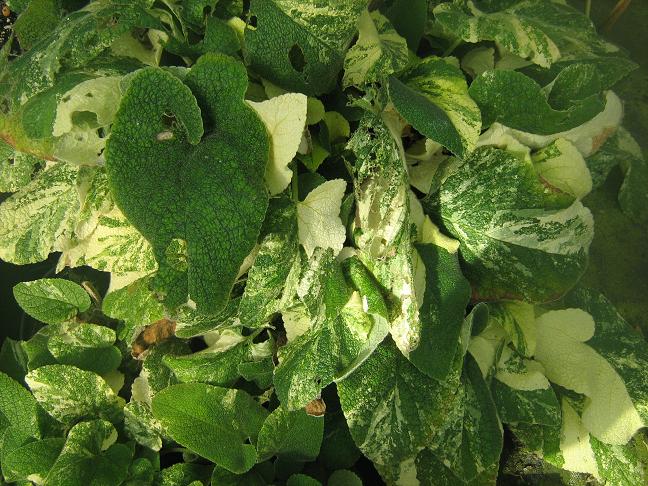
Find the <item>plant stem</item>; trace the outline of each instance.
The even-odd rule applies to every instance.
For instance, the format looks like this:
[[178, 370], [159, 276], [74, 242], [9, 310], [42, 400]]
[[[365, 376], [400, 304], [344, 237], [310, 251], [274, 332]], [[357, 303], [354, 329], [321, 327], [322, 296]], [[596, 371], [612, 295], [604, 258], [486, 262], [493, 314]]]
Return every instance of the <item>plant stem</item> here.
[[297, 166], [296, 162], [292, 167], [293, 173], [291, 182], [292, 194], [293, 201], [296, 203], [299, 202], [298, 181]]
[[590, 17], [591, 11], [591, 0], [586, 0], [585, 3], [585, 15], [589, 17]]

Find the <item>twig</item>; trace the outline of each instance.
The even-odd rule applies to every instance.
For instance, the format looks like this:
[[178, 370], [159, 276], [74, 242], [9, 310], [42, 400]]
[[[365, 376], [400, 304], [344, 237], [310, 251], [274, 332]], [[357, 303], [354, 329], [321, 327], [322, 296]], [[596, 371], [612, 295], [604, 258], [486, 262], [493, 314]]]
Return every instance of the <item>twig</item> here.
[[602, 31], [609, 32], [628, 8], [631, 3], [631, 0], [619, 0], [606, 19], [602, 25]]

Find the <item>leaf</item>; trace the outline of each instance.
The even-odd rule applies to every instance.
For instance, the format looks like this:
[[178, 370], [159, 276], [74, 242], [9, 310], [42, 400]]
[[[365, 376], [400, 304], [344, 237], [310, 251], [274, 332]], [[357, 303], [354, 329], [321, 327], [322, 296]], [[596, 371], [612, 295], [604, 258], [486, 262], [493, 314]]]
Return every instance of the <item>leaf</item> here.
[[482, 124], [479, 108], [471, 96], [463, 73], [451, 58], [441, 58], [432, 56], [426, 58], [398, 78], [391, 76], [389, 82], [389, 96], [399, 114], [417, 130], [428, 138], [442, 145], [458, 156], [463, 156], [472, 151], [478, 139]]
[[400, 35], [406, 39], [410, 50], [416, 53], [421, 39], [424, 33], [428, 18], [428, 6], [426, 0], [395, 0], [386, 8], [381, 5], [381, 10], [391, 22]]
[[100, 417], [113, 422], [118, 421], [124, 405], [124, 400], [116, 395], [100, 376], [92, 372], [82, 370], [73, 366], [54, 364], [40, 367], [28, 373], [25, 380], [40, 405], [51, 415], [63, 424], [70, 425], [85, 418]]
[[322, 486], [321, 482], [305, 474], [294, 474], [289, 477], [287, 483], [286, 481], [286, 486]]
[[29, 154], [17, 151], [3, 140], [0, 140], [0, 192], [16, 192], [30, 182], [34, 174], [44, 163], [41, 159]]
[[468, 91], [481, 110], [483, 125], [489, 126], [496, 121], [515, 129], [541, 135], [548, 135], [572, 129], [589, 121], [605, 109], [605, 96], [595, 93], [583, 98], [577, 98], [564, 108], [554, 108], [549, 102], [541, 87], [536, 81], [517, 71], [503, 70], [492, 70], [486, 72], [474, 80]]
[[250, 342], [235, 331], [226, 330], [221, 332], [216, 342], [206, 349], [192, 354], [179, 356], [165, 356], [162, 361], [182, 383], [201, 382], [225, 387], [233, 386], [239, 376], [238, 369], [239, 364], [250, 351]]
[[358, 275], [357, 265], [363, 266], [358, 260], [351, 271], [351, 281], [359, 290], [354, 292], [348, 286], [339, 265], [333, 258], [332, 252], [315, 253], [314, 258], [306, 262], [307, 268], [298, 285], [297, 292], [305, 309], [306, 328], [278, 351], [279, 365], [275, 370], [274, 381], [276, 392], [283, 406], [290, 410], [301, 408], [319, 396], [321, 389], [335, 380], [342, 380], [365, 361], [385, 337], [389, 330], [384, 302], [377, 283], [365, 275]]
[[160, 422], [154, 418], [150, 405], [144, 402], [136, 401], [130, 401], [124, 408], [124, 425], [127, 435], [141, 445], [149, 448], [155, 451], [159, 451], [162, 447], [162, 437], [163, 431]]
[[133, 451], [127, 445], [114, 443], [117, 438], [117, 432], [112, 424], [103, 420], [93, 420], [86, 422], [81, 422], [72, 427], [62, 450], [45, 479], [45, 486], [50, 485], [64, 484], [72, 486], [84, 486], [90, 484], [120, 484], [126, 478]]
[[297, 232], [297, 209], [290, 199], [284, 197], [271, 200], [264, 225], [268, 230], [261, 241], [258, 253], [253, 264], [248, 273], [248, 278], [238, 311], [241, 322], [244, 326], [255, 328], [263, 324], [271, 314], [277, 310], [278, 302], [293, 262], [298, 255], [299, 247]]
[[157, 482], [160, 486], [196, 486], [195, 481], [199, 481], [203, 485], [209, 480], [212, 468], [213, 467], [201, 464], [189, 463], [178, 463], [163, 469], [158, 473]]
[[265, 182], [271, 195], [277, 195], [284, 191], [290, 183], [292, 176], [292, 170], [287, 167], [296, 155], [306, 125], [307, 103], [307, 97], [300, 93], [286, 93], [262, 102], [247, 102], [253, 108], [263, 121], [270, 137], [271, 155], [265, 174]]
[[457, 476], [440, 460], [428, 449], [424, 449], [417, 457], [413, 468], [415, 476], [420, 482], [420, 486], [453, 486], [459, 484], [463, 484], [471, 486], [491, 486], [495, 484], [498, 476], [498, 464], [492, 466], [470, 481], [464, 481]]
[[617, 50], [598, 36], [590, 19], [568, 5], [553, 1], [533, 0], [514, 1], [505, 2], [501, 7], [486, 11], [481, 11], [471, 2], [462, 0], [458, 2], [446, 2], [434, 7], [434, 17], [446, 30], [470, 43], [475, 43], [486, 40], [494, 41], [510, 52], [546, 68], [562, 57], [587, 58]]
[[116, 333], [108, 327], [85, 323], [81, 323], [77, 325], [66, 326], [57, 334], [50, 337], [47, 345], [50, 352], [60, 364], [72, 365], [84, 370], [91, 371], [101, 375], [116, 370], [122, 360], [122, 355], [118, 348], [112, 344], [116, 341]]
[[79, 285], [68, 280], [60, 279], [40, 279], [29, 282], [22, 282], [16, 285], [13, 290], [14, 296], [17, 302], [26, 313], [38, 320], [47, 323], [58, 323], [73, 319], [77, 314], [88, 310], [91, 304], [90, 298], [86, 291]]
[[[604, 356], [598, 353], [596, 349], [586, 344], [595, 333], [595, 322], [591, 315], [584, 310], [573, 308], [564, 310], [548, 311], [537, 318], [538, 341], [535, 358], [544, 366], [547, 377], [553, 382], [587, 396], [589, 400], [583, 409], [582, 418], [583, 424], [592, 435], [609, 444], [625, 444], [645, 422], [644, 390], [638, 389], [628, 389], [624, 379]], [[646, 360], [645, 350], [640, 348], [635, 351], [627, 347], [632, 341], [623, 345], [625, 351], [631, 353], [625, 360], [633, 363], [631, 367]], [[637, 371], [622, 366], [621, 370], [627, 370], [633, 377], [637, 375]], [[636, 407], [632, 399], [640, 399]], [[605, 320], [600, 320], [601, 324], [605, 327]], [[630, 390], [637, 390], [630, 395]], [[608, 397], [615, 397], [612, 402]]]
[[[203, 55], [184, 80], [193, 90], [172, 75], [160, 69], [147, 68], [134, 75], [120, 106], [107, 147], [107, 169], [112, 192], [116, 202], [126, 216], [151, 244], [159, 266], [158, 285], [165, 291], [170, 307], [186, 302], [188, 295], [205, 313], [216, 313], [224, 307], [241, 264], [256, 242], [267, 204], [267, 194], [261, 180], [268, 156], [268, 144], [265, 126], [243, 99], [248, 77], [242, 64], [222, 55]], [[175, 268], [167, 261], [166, 251], [174, 239], [186, 242], [187, 273]], [[208, 127], [217, 131], [200, 142], [203, 132], [203, 122], [196, 97], [203, 106]], [[140, 104], [143, 97], [148, 101], [144, 110]], [[170, 130], [164, 118], [172, 120]], [[205, 203], [206, 194], [210, 195], [210, 204]], [[209, 164], [204, 163], [204, 157], [213, 161]], [[169, 182], [178, 179], [180, 184]], [[140, 129], [132, 131], [139, 123]]]
[[343, 179], [334, 179], [320, 185], [308, 193], [305, 199], [297, 205], [298, 233], [299, 241], [310, 258], [316, 248], [332, 248], [336, 254], [342, 249], [346, 236], [346, 232], [339, 216], [346, 183]]
[[506, 330], [508, 336], [516, 350], [519, 354], [526, 357], [532, 357], [535, 353], [536, 342], [535, 327], [535, 313], [533, 305], [527, 303], [516, 301], [489, 304], [490, 318], [496, 321], [500, 326]]
[[466, 307], [470, 299], [470, 285], [461, 272], [457, 256], [443, 248], [433, 244], [420, 244], [415, 246], [425, 268], [425, 288], [422, 305], [419, 310], [421, 323], [418, 345], [406, 356], [419, 370], [436, 379], [444, 380], [451, 371], [457, 352], [460, 334]]
[[430, 446], [434, 452], [451, 471], [465, 482], [469, 482], [498, 464], [503, 445], [503, 430], [489, 389], [476, 362], [470, 356], [465, 363], [462, 378], [463, 398], [458, 405], [450, 414], [450, 424]]
[[627, 446], [609, 445], [599, 441], [595, 437], [590, 437], [590, 442], [596, 461], [599, 475], [609, 483], [621, 486], [631, 486], [638, 484], [645, 480], [647, 472], [644, 460], [645, 454], [641, 452], [646, 446], [644, 438], [638, 437], [634, 438]]
[[45, 260], [50, 252], [63, 250], [72, 237], [75, 224], [75, 219], [79, 209], [79, 203], [76, 185], [78, 169], [63, 163], [54, 163], [45, 168], [35, 179], [9, 198], [0, 205], [0, 258], [8, 262], [19, 264], [33, 263]]
[[592, 179], [584, 159], [580, 153], [572, 143], [564, 139], [558, 139], [532, 156], [534, 167], [539, 176], [550, 185], [578, 199], [584, 198], [592, 189]]
[[398, 34], [387, 18], [377, 11], [370, 12], [365, 9], [360, 16], [358, 23], [359, 36], [355, 44], [349, 49], [344, 60], [344, 76], [342, 82], [344, 88], [352, 85], [361, 87], [367, 84], [376, 82], [392, 74], [400, 71], [409, 64], [409, 54], [406, 40]]
[[40, 438], [40, 433], [37, 418], [37, 403], [33, 396], [25, 388], [5, 374], [0, 371], [0, 439], [4, 430], [10, 427], [23, 438]]
[[354, 472], [347, 470], [335, 470], [329, 477], [327, 485], [332, 486], [362, 486], [363, 484], [361, 480]]
[[6, 480], [10, 481], [25, 480], [37, 481], [37, 484], [41, 484], [44, 479], [61, 452], [65, 442], [64, 438], [48, 438], [31, 442], [11, 452], [5, 459], [3, 466], [3, 472]]
[[343, 63], [345, 53], [356, 31], [356, 23], [361, 13], [368, 5], [366, 0], [336, 1], [323, 4], [315, 1], [275, 0], [265, 1], [253, 0], [250, 5], [250, 18], [255, 22], [246, 24], [245, 35], [246, 57], [253, 70], [283, 88], [303, 92], [309, 95], [318, 95], [330, 91], [334, 86]]
[[364, 455], [377, 465], [396, 469], [402, 460], [413, 457], [441, 431], [449, 413], [457, 407], [459, 398], [456, 380], [454, 385], [441, 383], [423, 374], [407, 360], [403, 356], [391, 340], [387, 340], [351, 375], [337, 384], [341, 403], [352, 437]]
[[243, 391], [216, 387], [199, 383], [173, 385], [156, 394], [153, 399], [153, 414], [161, 422], [162, 426], [173, 439], [194, 452], [220, 465], [231, 472], [242, 473], [248, 470], [255, 464], [257, 456], [254, 446], [245, 442], [249, 440], [255, 442], [267, 413], [253, 398]]
[[124, 321], [125, 326], [119, 333], [119, 338], [129, 344], [134, 340], [143, 327], [158, 321], [164, 318], [164, 307], [155, 297], [153, 292], [149, 290], [150, 277], [144, 277], [124, 287], [107, 294], [102, 303], [102, 312], [110, 317]]
[[266, 419], [259, 433], [257, 448], [258, 460], [260, 462], [276, 456], [295, 462], [309, 462], [315, 460], [319, 454], [324, 428], [324, 418], [310, 416], [303, 410], [289, 411], [279, 406]]
[[463, 270], [473, 287], [473, 298], [488, 300], [502, 298], [540, 302], [556, 298], [573, 286], [585, 270], [588, 249], [593, 236], [592, 215], [579, 201], [572, 201], [564, 196], [551, 194], [542, 186], [531, 166], [509, 152], [484, 147], [479, 149], [466, 161], [456, 163], [444, 181], [439, 192], [427, 202], [427, 208], [440, 216], [447, 231], [461, 242], [460, 253], [464, 263]]

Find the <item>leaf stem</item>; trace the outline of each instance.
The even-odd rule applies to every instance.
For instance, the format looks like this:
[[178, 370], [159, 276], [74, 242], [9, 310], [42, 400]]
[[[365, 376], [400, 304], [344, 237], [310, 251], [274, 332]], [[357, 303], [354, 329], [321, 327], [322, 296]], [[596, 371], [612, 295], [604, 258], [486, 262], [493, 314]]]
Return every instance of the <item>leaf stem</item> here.
[[299, 202], [299, 198], [298, 183], [297, 165], [298, 164], [294, 163], [292, 165], [292, 169], [293, 173], [291, 182], [292, 194], [292, 198], [295, 203]]
[[589, 17], [590, 17], [591, 13], [591, 0], [585, 0], [585, 15]]

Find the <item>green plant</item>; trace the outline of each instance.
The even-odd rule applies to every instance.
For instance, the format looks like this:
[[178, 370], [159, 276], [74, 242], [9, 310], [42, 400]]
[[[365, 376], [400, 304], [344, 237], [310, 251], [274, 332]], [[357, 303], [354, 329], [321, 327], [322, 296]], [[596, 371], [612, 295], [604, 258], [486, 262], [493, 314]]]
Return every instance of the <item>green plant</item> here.
[[[557, 0], [404, 1], [182, 0], [97, 1], [33, 0], [7, 2], [17, 14], [13, 36], [3, 45], [0, 72], [0, 191], [14, 193], [0, 204], [0, 259], [17, 264], [38, 262], [59, 251], [58, 277], [20, 283], [13, 289], [17, 303], [44, 326], [21, 342], [6, 340], [0, 352], [0, 463], [4, 481], [52, 485], [344, 485], [375, 484], [377, 472], [388, 485], [494, 485], [499, 475], [541, 476], [575, 484], [640, 485], [646, 481], [648, 401], [648, 346], [599, 292], [580, 286], [596, 221], [582, 201], [618, 165], [625, 176], [618, 197], [620, 208], [639, 225], [648, 223], [648, 168], [632, 135], [622, 128], [623, 104], [611, 88], [636, 65], [598, 35], [587, 16]], [[105, 295], [84, 277], [87, 267], [110, 273], [110, 287]], [[81, 268], [66, 280], [66, 267]]]

